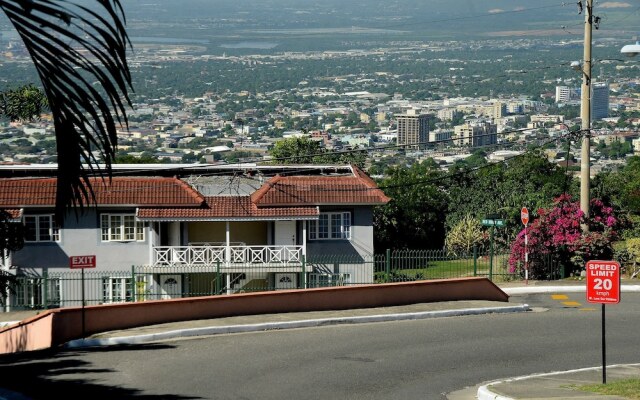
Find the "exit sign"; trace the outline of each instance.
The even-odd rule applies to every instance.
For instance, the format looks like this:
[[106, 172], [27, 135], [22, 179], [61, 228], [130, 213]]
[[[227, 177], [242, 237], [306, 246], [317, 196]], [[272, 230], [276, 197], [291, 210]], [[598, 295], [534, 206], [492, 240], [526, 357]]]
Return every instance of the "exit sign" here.
[[84, 256], [69, 256], [70, 269], [75, 269], [96, 268], [96, 255], [86, 255]]

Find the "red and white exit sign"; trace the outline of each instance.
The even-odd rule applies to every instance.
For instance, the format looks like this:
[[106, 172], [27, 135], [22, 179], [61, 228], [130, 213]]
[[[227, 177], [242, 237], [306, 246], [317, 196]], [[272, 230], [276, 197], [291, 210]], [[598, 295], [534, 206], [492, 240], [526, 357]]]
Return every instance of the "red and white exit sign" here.
[[595, 260], [587, 262], [586, 266], [587, 280], [587, 301], [591, 303], [614, 304], [620, 302], [620, 263], [613, 261], [606, 261]]
[[70, 256], [69, 259], [71, 269], [75, 269], [94, 268], [96, 267], [96, 255], [86, 255], [84, 256]]

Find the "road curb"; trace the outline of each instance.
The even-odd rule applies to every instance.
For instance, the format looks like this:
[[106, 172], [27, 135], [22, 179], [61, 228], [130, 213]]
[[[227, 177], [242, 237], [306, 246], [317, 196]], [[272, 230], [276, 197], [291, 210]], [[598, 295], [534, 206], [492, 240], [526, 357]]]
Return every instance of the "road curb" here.
[[[586, 285], [577, 285], [575, 286], [528, 286], [522, 287], [502, 288], [500, 289], [509, 295], [530, 294], [539, 294], [561, 292], [586, 292]], [[627, 285], [623, 284], [621, 287], [621, 292], [640, 292], [640, 285]]]
[[530, 307], [526, 303], [516, 306], [475, 308], [455, 310], [448, 310], [363, 316], [318, 319], [239, 325], [207, 327], [175, 330], [158, 333], [111, 338], [93, 338], [72, 340], [63, 345], [64, 348], [75, 348], [105, 346], [124, 344], [138, 344], [171, 339], [222, 334], [253, 332], [271, 330], [290, 329], [342, 324], [351, 324], [422, 319], [468, 315], [477, 315], [495, 313], [510, 313], [531, 311]]

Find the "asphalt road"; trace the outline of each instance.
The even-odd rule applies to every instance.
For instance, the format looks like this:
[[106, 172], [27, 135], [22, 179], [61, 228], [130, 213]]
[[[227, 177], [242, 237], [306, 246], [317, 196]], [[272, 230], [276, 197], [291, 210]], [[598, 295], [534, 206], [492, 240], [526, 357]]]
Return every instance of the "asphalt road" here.
[[[570, 293], [564, 298], [552, 298], [549, 294], [512, 296], [511, 303], [529, 303], [537, 311], [528, 313], [486, 315], [355, 325], [343, 325], [315, 328], [228, 335], [172, 341], [156, 344], [75, 350], [59, 350], [0, 357], [0, 387], [22, 392], [33, 398], [48, 398], [59, 395], [67, 399], [128, 398], [162, 399], [445, 399], [444, 394], [485, 381], [527, 374], [596, 366], [601, 365], [601, 306], [585, 303], [584, 294]], [[622, 303], [606, 307], [608, 364], [640, 362], [640, 336], [640, 293], [625, 294]]]

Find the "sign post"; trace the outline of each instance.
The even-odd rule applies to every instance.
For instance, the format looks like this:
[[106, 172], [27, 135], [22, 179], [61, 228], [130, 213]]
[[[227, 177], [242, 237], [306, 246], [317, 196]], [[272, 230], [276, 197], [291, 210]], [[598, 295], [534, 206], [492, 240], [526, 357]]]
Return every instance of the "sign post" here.
[[602, 383], [606, 385], [606, 340], [605, 317], [605, 304], [616, 304], [620, 302], [620, 263], [613, 261], [606, 261], [594, 260], [587, 262], [586, 266], [587, 278], [587, 291], [586, 293], [587, 301], [591, 303], [602, 303], [601, 307], [602, 311], [601, 316], [602, 334], [601, 332], [602, 342], [602, 360], [603, 368]]
[[493, 264], [493, 239], [495, 227], [502, 227], [505, 225], [504, 220], [500, 219], [496, 219], [497, 216], [492, 215], [487, 217], [487, 218], [482, 220], [482, 225], [491, 227], [490, 236], [490, 257], [489, 274], [489, 278], [492, 282]]
[[528, 285], [528, 250], [527, 245], [528, 247], [527, 227], [529, 220], [529, 213], [527, 208], [523, 207], [521, 210], [521, 221], [524, 226], [524, 236], [525, 258], [525, 284]]
[[81, 269], [81, 290], [82, 312], [82, 338], [85, 338], [85, 283], [84, 270], [87, 268], [96, 268], [96, 255], [88, 255], [86, 256], [69, 256], [69, 263], [70, 269]]

